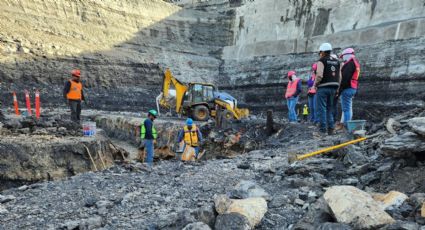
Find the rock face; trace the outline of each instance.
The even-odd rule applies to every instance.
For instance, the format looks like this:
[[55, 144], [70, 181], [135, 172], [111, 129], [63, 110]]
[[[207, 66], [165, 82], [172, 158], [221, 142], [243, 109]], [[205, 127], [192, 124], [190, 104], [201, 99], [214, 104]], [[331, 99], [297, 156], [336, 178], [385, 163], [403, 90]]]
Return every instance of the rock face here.
[[[299, 76], [306, 80], [311, 63], [317, 59], [316, 49], [321, 42], [330, 41], [337, 50], [353, 45], [362, 66], [361, 88], [356, 101], [355, 116], [378, 119], [384, 105], [392, 112], [423, 104], [425, 84], [422, 77], [425, 72], [423, 55], [424, 45], [424, 7], [421, 0], [408, 0], [400, 4], [395, 0], [383, 3], [379, 1], [341, 2], [336, 5], [333, 1], [293, 1], [287, 0], [239, 1], [214, 0], [192, 1], [132, 0], [123, 2], [116, 0], [105, 2], [90, 0], [74, 2], [48, 0], [40, 4], [36, 0], [20, 1], [14, 0], [0, 3], [1, 12], [0, 69], [0, 101], [11, 104], [11, 90], [40, 88], [42, 105], [62, 104], [61, 89], [72, 68], [81, 68], [87, 91], [89, 107], [108, 110], [137, 110], [154, 106], [154, 99], [160, 90], [162, 68], [169, 67], [181, 81], [201, 81], [214, 82], [254, 109], [272, 108], [283, 111], [282, 101], [283, 89], [286, 81], [282, 76], [290, 69], [297, 69]], [[388, 103], [402, 97], [402, 103]], [[18, 99], [23, 104], [24, 97], [19, 92]], [[352, 12], [351, 17], [346, 17], [346, 12]], [[391, 16], [384, 12], [392, 12]]]
[[[370, 1], [354, 2], [346, 1], [336, 4], [332, 1], [308, 1], [267, 0], [263, 1], [248, 1], [236, 10], [236, 17], [234, 25], [234, 42], [232, 46], [226, 46], [223, 50], [224, 63], [221, 67], [220, 81], [223, 86], [255, 108], [262, 109], [278, 106], [283, 109], [282, 102], [286, 81], [285, 74], [294, 68], [304, 81], [308, 78], [311, 64], [318, 59], [317, 50], [321, 42], [330, 42], [337, 52], [348, 47], [353, 47], [362, 66], [362, 75], [360, 81], [361, 88], [355, 101], [355, 116], [371, 119], [382, 118], [382, 109], [390, 110], [389, 105], [398, 109], [409, 106], [409, 101], [421, 105], [425, 95], [419, 89], [425, 86], [422, 77], [425, 70], [425, 62], [412, 60], [413, 56], [420, 57], [423, 44], [425, 5], [419, 0], [407, 1], [395, 8], [391, 5], [399, 1], [393, 0], [388, 2]], [[391, 98], [403, 98], [403, 102], [396, 106], [387, 100]], [[391, 17], [382, 12], [388, 11], [395, 13]], [[352, 12], [352, 16], [346, 17], [346, 12]], [[405, 85], [404, 80], [410, 82]], [[396, 79], [397, 82], [389, 82]], [[411, 11], [411, 7], [416, 9]]]
[[370, 195], [352, 186], [334, 186], [325, 191], [324, 198], [330, 207], [338, 222], [345, 223], [360, 229], [370, 229], [393, 223], [394, 219], [383, 210], [378, 202], [374, 201]]
[[[81, 68], [82, 78], [85, 83], [88, 102], [90, 107], [111, 110], [117, 109], [134, 111], [141, 108], [153, 107], [155, 98], [159, 93], [162, 76], [161, 68], [170, 67], [175, 75], [183, 81], [196, 80], [213, 82], [212, 76], [217, 76], [220, 61], [217, 57], [220, 49], [231, 41], [232, 33], [230, 26], [232, 15], [232, 9], [220, 9], [208, 11], [193, 9], [185, 9], [161, 0], [125, 1], [115, 1], [102, 2], [90, 0], [78, 2], [57, 1], [49, 0], [42, 4], [34, 0], [22, 2], [14, 0], [0, 3], [1, 13], [0, 27], [2, 27], [0, 45], [1, 60], [0, 60], [1, 102], [9, 102], [11, 98], [10, 89], [18, 90], [37, 88], [41, 90], [41, 101], [44, 106], [61, 103], [61, 90], [64, 81], [68, 79], [73, 68]], [[18, 93], [18, 99], [23, 103], [23, 97]]]

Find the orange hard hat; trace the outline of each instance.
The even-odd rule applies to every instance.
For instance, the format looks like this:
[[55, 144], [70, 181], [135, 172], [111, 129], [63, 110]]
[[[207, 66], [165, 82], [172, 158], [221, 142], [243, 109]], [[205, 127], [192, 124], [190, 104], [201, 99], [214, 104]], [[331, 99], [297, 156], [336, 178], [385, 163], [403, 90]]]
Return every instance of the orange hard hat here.
[[75, 69], [71, 71], [72, 76], [80, 77], [81, 75], [81, 71], [79, 69]]

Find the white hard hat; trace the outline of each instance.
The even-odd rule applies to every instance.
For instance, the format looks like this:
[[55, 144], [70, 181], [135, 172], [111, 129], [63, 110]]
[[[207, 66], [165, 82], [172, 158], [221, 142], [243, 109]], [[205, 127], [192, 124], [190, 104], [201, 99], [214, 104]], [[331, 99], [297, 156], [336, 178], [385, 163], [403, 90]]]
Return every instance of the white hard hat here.
[[329, 43], [322, 43], [319, 48], [319, 51], [331, 51], [332, 49], [332, 45]]

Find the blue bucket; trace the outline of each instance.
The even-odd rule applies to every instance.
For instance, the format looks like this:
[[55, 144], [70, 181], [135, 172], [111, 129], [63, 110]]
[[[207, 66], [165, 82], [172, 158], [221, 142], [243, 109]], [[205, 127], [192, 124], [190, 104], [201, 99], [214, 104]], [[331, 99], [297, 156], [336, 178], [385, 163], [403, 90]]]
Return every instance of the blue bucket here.
[[90, 137], [95, 135], [96, 133], [96, 123], [94, 122], [84, 122], [83, 125], [83, 135], [87, 137]]
[[354, 131], [363, 130], [365, 129], [366, 120], [351, 120], [353, 121], [348, 121], [347, 124], [347, 128], [349, 133], [353, 133]]

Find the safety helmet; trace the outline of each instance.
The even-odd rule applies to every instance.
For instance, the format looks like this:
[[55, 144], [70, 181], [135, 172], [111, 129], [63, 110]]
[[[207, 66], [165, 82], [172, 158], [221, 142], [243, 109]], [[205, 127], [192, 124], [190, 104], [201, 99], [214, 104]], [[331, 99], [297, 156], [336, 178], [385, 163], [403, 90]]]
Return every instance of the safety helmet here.
[[292, 77], [290, 76], [296, 75], [296, 72], [292, 70], [287, 73], [287, 77]]
[[190, 118], [189, 117], [186, 121], [186, 125], [190, 126], [193, 125], [193, 120]]
[[153, 110], [149, 110], [148, 113], [149, 114], [155, 117], [157, 117], [158, 114], [156, 110], [152, 109]]
[[304, 107], [307, 107], [307, 104], [304, 104]]
[[81, 73], [79, 69], [75, 69], [71, 71], [72, 76], [79, 77], [81, 76]]
[[332, 45], [329, 43], [322, 43], [319, 48], [319, 51], [331, 51], [332, 49]]
[[312, 70], [315, 71], [317, 70], [317, 63], [313, 63], [312, 66]]
[[346, 48], [346, 50], [345, 48], [340, 56], [341, 57], [347, 54], [354, 54], [354, 49], [352, 48]]

